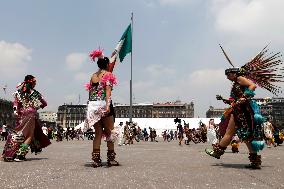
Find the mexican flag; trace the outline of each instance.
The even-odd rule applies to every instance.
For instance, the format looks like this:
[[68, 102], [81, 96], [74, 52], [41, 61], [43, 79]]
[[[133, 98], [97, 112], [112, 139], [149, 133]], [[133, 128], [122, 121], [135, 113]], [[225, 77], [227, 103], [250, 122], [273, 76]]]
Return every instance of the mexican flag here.
[[115, 63], [118, 56], [121, 63], [122, 62], [127, 54], [132, 52], [132, 33], [131, 24], [129, 24], [127, 28], [124, 32], [117, 45], [110, 59], [109, 71], [112, 72], [115, 65]]

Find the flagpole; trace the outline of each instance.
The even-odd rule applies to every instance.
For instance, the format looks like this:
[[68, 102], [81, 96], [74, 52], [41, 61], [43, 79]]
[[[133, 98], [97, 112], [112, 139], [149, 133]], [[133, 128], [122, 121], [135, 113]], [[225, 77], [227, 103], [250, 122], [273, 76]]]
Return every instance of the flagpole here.
[[132, 57], [133, 51], [133, 45], [132, 47], [133, 41], [133, 11], [131, 14], [131, 50], [132, 48], [131, 53], [131, 71], [130, 86], [130, 102], [129, 117], [129, 121], [132, 122], [133, 111], [132, 108], [132, 67], [133, 55]]

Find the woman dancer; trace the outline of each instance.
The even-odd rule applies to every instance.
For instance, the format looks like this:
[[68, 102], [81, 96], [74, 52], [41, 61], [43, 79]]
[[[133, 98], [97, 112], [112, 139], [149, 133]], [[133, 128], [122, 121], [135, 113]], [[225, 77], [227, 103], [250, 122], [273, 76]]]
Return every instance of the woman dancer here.
[[214, 119], [210, 119], [209, 122], [208, 126], [207, 127], [207, 142], [208, 142], [213, 145], [217, 143], [218, 141], [216, 135], [215, 126]]
[[270, 117], [268, 117], [266, 123], [265, 121], [263, 125], [264, 129], [265, 140], [268, 148], [271, 148], [272, 146], [276, 146], [274, 142], [273, 132], [274, 130], [272, 123], [272, 121]]
[[[253, 98], [255, 94], [256, 84], [257, 84], [261, 87], [266, 89], [274, 94], [280, 93], [280, 89], [271, 82], [280, 82], [284, 75], [275, 74], [275, 72], [281, 72], [282, 68], [277, 67], [283, 63], [279, 58], [281, 57], [280, 53], [266, 56], [267, 51], [266, 46], [255, 58], [240, 68], [230, 68], [225, 70], [225, 73], [228, 79], [233, 82], [233, 86], [231, 90], [231, 96], [229, 100], [223, 99], [221, 96], [217, 95], [217, 100], [222, 100], [226, 103], [230, 104], [230, 108], [225, 111], [220, 125], [226, 132], [220, 142], [213, 146], [213, 149], [205, 149], [207, 154], [220, 160], [220, 156], [224, 154], [226, 148], [230, 143], [233, 136], [236, 133], [241, 141], [245, 142], [249, 151], [249, 159], [251, 163], [247, 168], [257, 169], [261, 169], [261, 156], [256, 153], [264, 148], [263, 136], [264, 138], [261, 124], [263, 123], [263, 118], [260, 114], [258, 106]], [[231, 62], [222, 47], [221, 47], [229, 63], [233, 66]]]
[[107, 142], [108, 151], [107, 152], [107, 162], [108, 166], [118, 166], [119, 164], [115, 159], [116, 154], [114, 150], [114, 142], [118, 137], [118, 131], [114, 131], [114, 110], [111, 101], [111, 93], [113, 86], [117, 84], [116, 77], [110, 72], [108, 72], [109, 60], [108, 58], [104, 56], [102, 50], [94, 50], [90, 55], [90, 56], [94, 62], [96, 57], [98, 58], [97, 63], [99, 70], [91, 76], [90, 84], [87, 87], [89, 91], [89, 98], [87, 112], [86, 126], [89, 127], [94, 126], [95, 130], [95, 136], [93, 141], [93, 145], [92, 160], [94, 161], [93, 166], [94, 168], [102, 166], [100, 155], [100, 150], [101, 140], [103, 136]]
[[238, 136], [235, 134], [232, 139], [231, 143], [231, 147], [232, 153], [239, 153], [239, 148], [240, 144]]
[[45, 134], [43, 133], [37, 118], [37, 109], [44, 108], [47, 104], [40, 93], [34, 89], [36, 85], [36, 78], [31, 75], [26, 75], [24, 81], [16, 88], [20, 88], [14, 93], [14, 114], [16, 117], [16, 127], [9, 130], [13, 132], [9, 135], [3, 151], [2, 157], [4, 161], [22, 161], [26, 159], [25, 157], [29, 150], [29, 148], [36, 154], [42, 151], [42, 148], [46, 147], [51, 143]]

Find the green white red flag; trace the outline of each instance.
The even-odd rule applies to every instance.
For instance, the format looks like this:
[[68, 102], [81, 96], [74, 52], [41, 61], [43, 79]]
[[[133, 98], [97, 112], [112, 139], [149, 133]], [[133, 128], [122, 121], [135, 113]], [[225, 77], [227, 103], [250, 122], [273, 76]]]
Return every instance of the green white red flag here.
[[110, 59], [109, 71], [112, 72], [116, 62], [117, 58], [118, 56], [121, 63], [122, 62], [127, 54], [131, 53], [132, 51], [132, 31], [131, 24], [129, 24], [127, 28], [124, 32], [117, 45]]

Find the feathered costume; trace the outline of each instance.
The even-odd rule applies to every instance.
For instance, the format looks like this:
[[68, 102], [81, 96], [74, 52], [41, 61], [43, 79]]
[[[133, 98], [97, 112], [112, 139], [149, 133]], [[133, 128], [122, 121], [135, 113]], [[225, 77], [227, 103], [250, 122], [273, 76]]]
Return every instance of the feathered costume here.
[[[90, 83], [85, 85], [86, 88], [89, 92], [89, 97], [87, 109], [87, 114], [86, 118], [85, 125], [88, 128], [95, 125], [97, 123], [104, 117], [108, 117], [110, 116], [115, 117], [115, 113], [111, 101], [111, 96], [107, 96], [107, 89], [111, 88], [111, 91], [117, 83], [116, 77], [110, 72], [104, 72], [99, 82], [94, 83], [91, 79]], [[108, 143], [107, 160], [107, 166], [118, 166], [119, 164], [115, 159], [116, 154], [114, 150], [114, 143], [119, 137], [119, 130], [115, 126], [113, 130], [111, 125], [99, 125], [103, 128], [96, 128], [95, 136], [93, 145], [92, 160], [94, 161], [93, 166], [94, 168], [102, 166], [102, 163], [100, 155], [100, 143], [96, 145], [96, 139], [101, 140], [101, 137], [105, 139]], [[105, 58], [101, 49], [91, 52], [90, 56], [94, 62], [97, 57], [99, 58], [98, 63], [99, 68], [107, 70], [109, 67], [109, 60], [106, 56]], [[107, 107], [109, 107], [110, 111], [107, 115], [106, 111]], [[97, 129], [101, 130], [103, 133], [97, 132]]]
[[[226, 103], [230, 104], [230, 108], [227, 109], [224, 113], [221, 120], [220, 127], [221, 135], [225, 134], [231, 114], [233, 114], [235, 122], [236, 128], [236, 133], [241, 140], [251, 141], [253, 149], [257, 152], [263, 149], [264, 145], [263, 138], [263, 133], [262, 124], [264, 120], [260, 113], [259, 107], [256, 102], [253, 98], [255, 94], [254, 92], [246, 87], [242, 86], [237, 82], [234, 81], [229, 100], [225, 100]], [[269, 91], [275, 95], [281, 92], [280, 87], [272, 83], [275, 82], [283, 82], [283, 68], [279, 67], [282, 63], [280, 58], [282, 54], [278, 53], [273, 54], [268, 52], [267, 46], [259, 53], [249, 62], [240, 68], [231, 68], [226, 70], [226, 73], [233, 72], [237, 73], [238, 76], [243, 76], [249, 79], [259, 86]], [[246, 98], [245, 102], [239, 103], [239, 98]]]
[[[110, 86], [112, 90], [115, 84], [116, 86], [117, 84], [117, 80], [114, 74], [110, 73], [106, 73], [106, 74], [102, 76], [101, 81], [100, 81], [96, 83], [92, 83], [92, 81], [89, 83], [85, 85], [86, 90], [90, 91], [89, 92], [89, 99], [87, 108], [87, 112], [86, 121], [85, 123], [86, 129], [89, 128], [99, 121], [102, 117], [110, 115], [114, 113], [113, 107], [111, 105], [110, 108], [110, 113], [107, 115], [105, 111], [106, 107], [106, 100], [110, 103], [112, 98], [106, 99], [106, 86]], [[100, 58], [103, 58], [103, 54], [101, 49], [93, 51], [90, 55], [90, 56], [94, 61], [96, 57]], [[112, 131], [112, 135], [110, 136], [102, 136], [108, 141], [114, 141], [119, 137], [116, 137], [118, 131]]]
[[[36, 154], [42, 151], [42, 148], [44, 148], [51, 144], [49, 140], [45, 134], [42, 131], [39, 121], [36, 114], [39, 108], [44, 108], [47, 104], [40, 93], [35, 90], [30, 88], [30, 81], [25, 81], [18, 86], [19, 89], [14, 93], [14, 113], [16, 116], [16, 127], [11, 130], [4, 148], [2, 156], [5, 161], [12, 161], [18, 156], [24, 157], [28, 153], [29, 149]], [[27, 137], [32, 135], [33, 132], [33, 138], [31, 144], [23, 144]]]
[[[261, 156], [256, 153], [264, 148], [264, 135], [262, 125], [264, 121], [263, 117], [261, 116], [259, 108], [256, 102], [253, 98], [255, 94], [254, 91], [245, 86], [240, 85], [235, 79], [231, 91], [230, 99], [224, 99], [219, 95], [215, 96], [218, 100], [222, 100], [230, 106], [224, 113], [221, 119], [221, 123], [219, 125], [219, 131], [221, 136], [225, 135], [231, 115], [233, 115], [235, 124], [236, 134], [241, 141], [246, 141], [250, 143], [252, 148], [249, 155], [249, 159], [251, 164], [246, 167], [256, 169], [261, 169]], [[267, 90], [276, 95], [281, 92], [280, 87], [272, 83], [275, 82], [283, 82], [283, 67], [280, 53], [273, 54], [268, 52], [267, 46], [250, 61], [240, 68], [235, 68], [221, 46], [220, 46], [226, 58], [233, 67], [225, 70], [225, 74], [234, 73], [237, 77], [242, 76], [250, 80], [259, 86]], [[213, 149], [205, 149], [205, 153], [218, 159], [224, 154], [227, 146], [222, 146], [219, 144], [213, 145]]]

